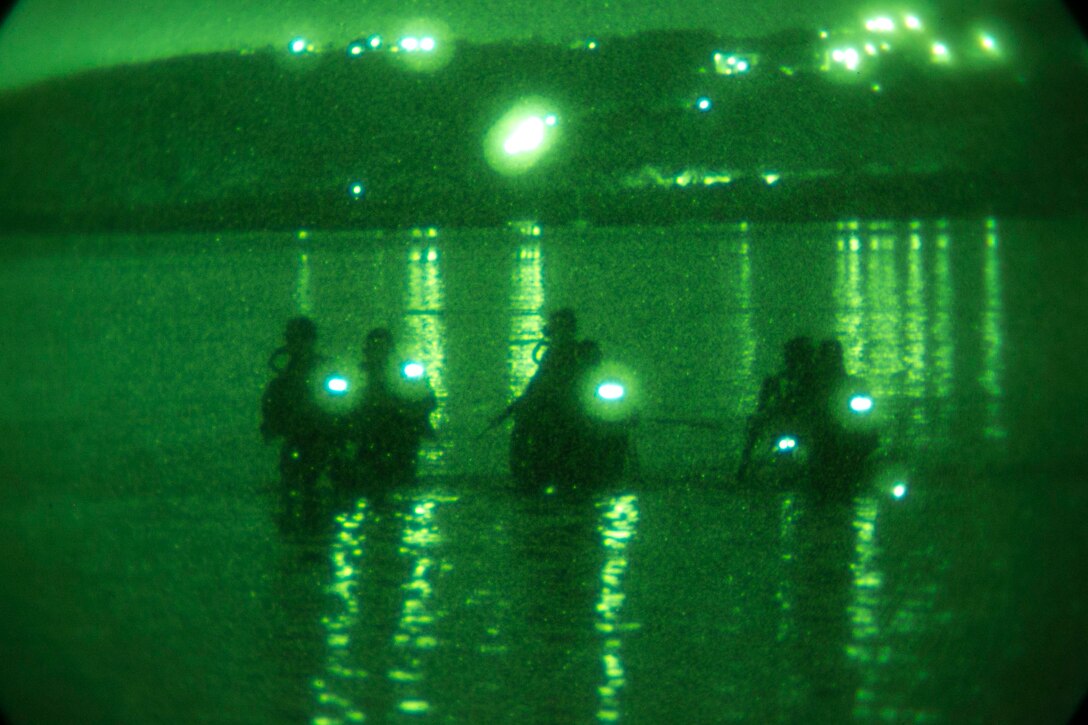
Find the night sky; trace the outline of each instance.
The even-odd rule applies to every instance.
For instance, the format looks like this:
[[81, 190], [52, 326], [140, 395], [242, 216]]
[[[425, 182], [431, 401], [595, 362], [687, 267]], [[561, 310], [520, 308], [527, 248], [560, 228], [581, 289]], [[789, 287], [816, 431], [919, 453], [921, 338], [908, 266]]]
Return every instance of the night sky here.
[[564, 40], [591, 35], [607, 36], [660, 28], [707, 28], [723, 35], [756, 36], [787, 28], [813, 28], [849, 24], [873, 12], [908, 9], [936, 22], [994, 14], [1031, 19], [1035, 28], [1042, 20], [1069, 24], [1057, 0], [936, 0], [889, 4], [841, 2], [814, 3], [800, 0], [687, 0], [681, 3], [658, 0], [381, 0], [93, 0], [23, 0], [17, 4], [0, 31], [0, 87], [11, 87], [78, 70], [183, 54], [287, 43], [294, 36], [305, 35], [319, 44], [342, 43], [371, 32], [398, 34], [413, 20], [427, 19], [456, 38], [481, 41], [536, 35], [549, 40]]

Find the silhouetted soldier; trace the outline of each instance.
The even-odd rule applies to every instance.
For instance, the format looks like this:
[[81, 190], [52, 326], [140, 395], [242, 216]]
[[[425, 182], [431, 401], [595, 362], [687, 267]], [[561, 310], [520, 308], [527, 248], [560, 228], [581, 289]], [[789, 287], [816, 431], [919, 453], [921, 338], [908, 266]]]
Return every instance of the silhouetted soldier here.
[[300, 517], [304, 525], [316, 523], [317, 506], [316, 487], [317, 480], [328, 464], [333, 447], [331, 416], [318, 406], [314, 396], [315, 370], [320, 361], [316, 348], [317, 331], [313, 321], [305, 317], [297, 317], [288, 321], [285, 332], [285, 344], [274, 352], [268, 363], [277, 374], [267, 385], [262, 398], [262, 419], [260, 430], [266, 444], [282, 438], [280, 457], [282, 512], [288, 522]]
[[577, 405], [575, 386], [578, 372], [577, 351], [577, 326], [574, 311], [565, 307], [551, 314], [544, 330], [545, 340], [538, 368], [522, 395], [490, 423], [496, 425], [510, 416], [514, 417], [510, 457], [511, 472], [518, 483], [531, 488], [548, 484], [572, 474], [576, 463]]
[[[879, 446], [879, 437], [872, 428], [867, 417], [873, 399], [861, 392], [861, 385], [848, 374], [845, 368], [843, 347], [838, 340], [828, 339], [821, 342], [815, 360], [815, 394], [817, 405], [812, 427], [813, 449], [813, 466], [829, 481], [857, 476], [865, 461]], [[851, 404], [855, 397], [860, 403]]]
[[376, 503], [385, 502], [394, 488], [414, 482], [417, 456], [422, 440], [436, 435], [430, 423], [430, 414], [436, 407], [435, 395], [422, 375], [412, 379], [397, 365], [393, 335], [387, 328], [376, 328], [368, 333], [363, 346], [363, 365], [366, 377], [366, 386], [358, 406], [345, 419], [345, 435], [355, 446], [354, 458], [338, 485], [347, 487], [352, 495], [369, 495]]
[[784, 347], [784, 371], [767, 377], [762, 382], [756, 411], [748, 420], [747, 437], [738, 472], [738, 479], [744, 480], [751, 464], [751, 457], [756, 445], [768, 434], [775, 425], [801, 423], [815, 415], [817, 406], [816, 392], [815, 349], [811, 339], [807, 337], [797, 337], [788, 341]]

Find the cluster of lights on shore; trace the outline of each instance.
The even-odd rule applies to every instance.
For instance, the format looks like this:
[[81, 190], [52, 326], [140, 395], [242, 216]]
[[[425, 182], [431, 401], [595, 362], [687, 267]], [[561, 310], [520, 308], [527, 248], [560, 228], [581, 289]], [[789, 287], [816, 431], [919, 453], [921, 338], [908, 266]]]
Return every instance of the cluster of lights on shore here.
[[[893, 50], [893, 46], [900, 41], [914, 45], [923, 44], [928, 45], [928, 53], [932, 62], [938, 64], [949, 64], [952, 60], [952, 53], [948, 44], [943, 40], [925, 35], [925, 25], [916, 14], [906, 13], [900, 16], [883, 15], [867, 19], [864, 23], [864, 28], [870, 35], [865, 40], [845, 44], [831, 49], [824, 69], [829, 70], [833, 64], [852, 72], [858, 71], [866, 57], [874, 57]], [[983, 54], [996, 57], [1001, 54], [998, 42], [992, 34], [980, 31], [977, 36], [978, 47]], [[831, 34], [827, 31], [820, 31], [821, 40], [829, 40]]]
[[[368, 53], [379, 51], [414, 54], [419, 53], [434, 53], [438, 47], [438, 42], [433, 35], [408, 35], [400, 38], [394, 43], [388, 44], [381, 35], [374, 34], [351, 42], [347, 45], [347, 54], [352, 57], [358, 57]], [[288, 49], [293, 55], [304, 55], [317, 52], [315, 44], [305, 37], [296, 37], [289, 42]]]

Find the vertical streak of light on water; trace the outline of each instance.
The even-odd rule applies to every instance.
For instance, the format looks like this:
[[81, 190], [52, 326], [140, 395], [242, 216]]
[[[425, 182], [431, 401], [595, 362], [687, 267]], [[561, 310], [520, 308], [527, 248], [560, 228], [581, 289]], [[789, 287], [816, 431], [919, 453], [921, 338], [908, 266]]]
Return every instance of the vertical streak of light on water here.
[[866, 282], [865, 307], [867, 312], [862, 332], [868, 352], [866, 366], [861, 374], [869, 383], [872, 392], [883, 407], [886, 415], [898, 399], [898, 379], [903, 370], [901, 359], [902, 345], [902, 307], [896, 270], [896, 237], [891, 234], [875, 234], [871, 237], [866, 263]]
[[983, 314], [982, 327], [984, 354], [984, 369], [978, 379], [987, 396], [984, 434], [986, 438], [999, 439], [1006, 436], [1002, 413], [1004, 365], [1003, 358], [1003, 316], [1002, 287], [999, 260], [998, 240], [996, 220], [987, 219], [987, 226], [984, 271], [984, 283], [986, 306]]
[[776, 638], [779, 643], [786, 641], [795, 627], [793, 619], [792, 565], [795, 557], [795, 546], [794, 537], [797, 512], [792, 494], [783, 494], [781, 498], [779, 524], [780, 570], [784, 575], [777, 577], [778, 588], [774, 596], [779, 606], [779, 624]]
[[442, 567], [435, 548], [442, 541], [434, 517], [438, 502], [432, 497], [422, 497], [414, 500], [405, 520], [400, 553], [410, 559], [410, 570], [407, 581], [401, 586], [404, 597], [399, 620], [392, 642], [396, 666], [386, 674], [395, 688], [398, 711], [407, 714], [424, 714], [431, 711], [431, 705], [423, 689], [426, 655], [439, 644], [434, 632], [434, 625], [438, 615], [432, 604], [433, 580]]
[[943, 439], [949, 434], [951, 397], [954, 374], [954, 365], [952, 337], [953, 293], [950, 267], [949, 252], [950, 243], [948, 234], [942, 230], [937, 233], [935, 251], [933, 280], [934, 286], [934, 311], [932, 328], [933, 344], [931, 387], [929, 397], [937, 399], [941, 413], [937, 429], [934, 433], [934, 438]]
[[542, 257], [540, 243], [528, 243], [520, 246], [512, 277], [511, 310], [511, 330], [508, 361], [510, 373], [509, 396], [512, 401], [520, 396], [536, 368], [533, 352], [536, 344], [543, 336], [543, 309], [545, 302]]
[[732, 369], [741, 371], [741, 392], [736, 397], [738, 406], [736, 412], [739, 419], [743, 420], [755, 407], [758, 390], [758, 382], [754, 377], [754, 368], [756, 352], [756, 344], [752, 316], [752, 275], [749, 240], [746, 226], [743, 226], [740, 238], [737, 242], [737, 258], [739, 263], [735, 288], [735, 303], [739, 311], [737, 318], [738, 328], [736, 338], [740, 343], [739, 364]]
[[353, 510], [338, 514], [335, 520], [336, 527], [330, 548], [330, 557], [333, 575], [327, 591], [331, 598], [329, 613], [321, 619], [326, 635], [326, 654], [324, 674], [314, 678], [312, 685], [316, 701], [317, 712], [312, 721], [314, 725], [336, 725], [347, 722], [362, 722], [365, 718], [363, 711], [352, 700], [353, 681], [367, 677], [364, 670], [351, 667], [351, 633], [358, 623], [360, 614], [358, 596], [361, 568], [359, 564], [365, 539], [362, 527], [366, 518], [366, 501], [359, 498]]
[[310, 270], [309, 255], [304, 251], [299, 253], [298, 263], [296, 275], [296, 282], [294, 298], [297, 310], [300, 315], [309, 316], [312, 312], [312, 308], [310, 290], [310, 284], [311, 274]]
[[883, 643], [879, 618], [882, 607], [883, 574], [878, 565], [877, 529], [878, 503], [872, 495], [856, 498], [853, 526], [855, 533], [854, 559], [850, 566], [852, 582], [852, 596], [847, 613], [851, 623], [851, 639], [846, 649], [847, 655], [859, 669], [859, 685], [855, 693], [853, 714], [856, 719], [873, 719], [887, 714], [878, 704], [881, 684], [880, 672], [890, 655]]
[[628, 548], [635, 537], [639, 515], [637, 495], [624, 495], [611, 498], [603, 504], [604, 511], [599, 527], [605, 558], [600, 578], [601, 586], [600, 598], [596, 607], [597, 615], [596, 628], [602, 637], [601, 652], [603, 679], [598, 689], [598, 702], [597, 719], [603, 722], [618, 722], [621, 715], [620, 696], [627, 683], [622, 657], [623, 633], [639, 628], [638, 622], [622, 622], [621, 613], [624, 603], [623, 578], [629, 563]]
[[926, 332], [928, 325], [928, 317], [925, 305], [925, 281], [922, 262], [922, 236], [916, 231], [911, 231], [907, 265], [905, 329], [905, 353], [903, 357], [906, 368], [905, 394], [910, 406], [910, 416], [907, 432], [911, 444], [920, 445], [927, 443], [923, 438], [928, 436], [925, 394], [925, 381], [927, 361]]
[[[409, 252], [408, 282], [406, 296], [405, 324], [411, 337], [410, 350], [424, 365], [428, 382], [435, 394], [437, 405], [431, 416], [432, 423], [438, 432], [442, 430], [448, 418], [447, 406], [448, 394], [445, 360], [445, 291], [439, 263], [439, 250], [433, 246], [413, 246]], [[443, 464], [448, 443], [440, 435], [438, 441], [425, 441], [420, 455], [430, 469], [438, 468]]]
[[[798, 627], [796, 610], [797, 602], [796, 581], [799, 573], [797, 543], [797, 519], [802, 514], [794, 494], [788, 493], [779, 495], [779, 558], [776, 577], [777, 587], [774, 597], [778, 607], [778, 622], [776, 641], [780, 651], [788, 651], [799, 646], [798, 638], [806, 636]], [[779, 687], [778, 700], [778, 712], [783, 713], [798, 713], [804, 699], [803, 678], [800, 671], [787, 656], [780, 659], [787, 663], [789, 668], [776, 679]]]
[[844, 361], [848, 374], [857, 375], [862, 368], [865, 351], [865, 342], [862, 332], [862, 312], [864, 301], [861, 291], [861, 240], [853, 230], [849, 235], [840, 236], [838, 243], [839, 253], [837, 263], [834, 293], [836, 305], [836, 335], [842, 343], [844, 350]]

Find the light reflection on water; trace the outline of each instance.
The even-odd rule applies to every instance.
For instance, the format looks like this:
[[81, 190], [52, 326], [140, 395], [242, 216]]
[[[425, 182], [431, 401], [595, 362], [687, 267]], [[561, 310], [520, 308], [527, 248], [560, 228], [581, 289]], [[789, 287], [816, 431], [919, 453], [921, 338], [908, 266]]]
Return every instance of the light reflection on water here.
[[446, 379], [446, 366], [445, 289], [441, 271], [439, 249], [435, 246], [412, 246], [408, 255], [408, 269], [404, 317], [410, 355], [418, 361], [423, 363], [426, 377], [436, 397], [436, 408], [431, 415], [431, 421], [439, 435], [435, 441], [425, 441], [421, 453], [421, 473], [438, 472], [444, 463], [447, 450], [451, 444], [449, 438], [441, 435], [448, 421], [447, 403], [449, 395]]
[[409, 714], [422, 714], [430, 712], [432, 707], [425, 685], [427, 660], [439, 643], [435, 629], [436, 619], [442, 614], [434, 605], [434, 584], [443, 569], [439, 545], [443, 541], [434, 518], [439, 501], [428, 496], [413, 500], [404, 519], [403, 537], [399, 552], [409, 563], [407, 580], [401, 585], [403, 600], [400, 617], [393, 636], [394, 666], [387, 674], [393, 684], [395, 705], [401, 712]]
[[362, 722], [366, 716], [357, 700], [356, 682], [369, 675], [357, 661], [360, 654], [352, 645], [352, 639], [360, 620], [359, 590], [364, 570], [363, 551], [366, 539], [363, 526], [368, 517], [366, 501], [359, 498], [353, 510], [337, 514], [329, 550], [333, 578], [326, 590], [331, 600], [329, 612], [321, 620], [325, 633], [326, 656], [323, 673], [313, 679], [312, 685], [316, 701], [316, 713], [313, 719], [314, 725], [336, 725], [347, 722]]
[[534, 353], [536, 345], [543, 337], [544, 318], [543, 311], [545, 301], [542, 251], [539, 243], [527, 243], [519, 246], [511, 280], [512, 287], [510, 302], [510, 331], [508, 355], [509, 375], [509, 397], [511, 401], [521, 395], [537, 367]]
[[860, 681], [854, 696], [853, 716], [857, 719], [869, 720], [883, 714], [877, 699], [882, 687], [881, 672], [888, 659], [888, 651], [882, 646], [880, 620], [883, 609], [882, 595], [883, 573], [879, 567], [877, 537], [878, 503], [873, 495], [856, 498], [853, 526], [856, 538], [854, 550], [855, 556], [850, 565], [853, 597], [847, 611], [851, 624], [851, 638], [846, 647], [847, 654], [860, 670]]
[[990, 218], [986, 223], [984, 270], [984, 284], [985, 304], [981, 326], [984, 352], [984, 364], [979, 380], [987, 397], [984, 435], [989, 438], [1000, 439], [1006, 436], [1002, 410], [1004, 368], [1003, 351], [1003, 331], [1004, 323], [1003, 300], [998, 243], [998, 233], [996, 220]]
[[598, 527], [605, 556], [600, 576], [600, 597], [596, 606], [597, 615], [596, 630], [601, 636], [601, 653], [602, 681], [598, 688], [597, 719], [606, 722], [618, 722], [621, 718], [622, 691], [627, 685], [627, 675], [623, 662], [623, 647], [625, 633], [639, 629], [639, 622], [623, 621], [622, 613], [625, 597], [623, 582], [629, 563], [628, 549], [635, 538], [639, 515], [637, 496], [629, 494], [611, 498], [601, 504], [602, 514]]

